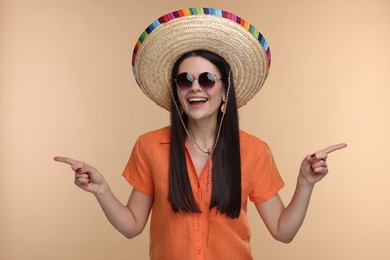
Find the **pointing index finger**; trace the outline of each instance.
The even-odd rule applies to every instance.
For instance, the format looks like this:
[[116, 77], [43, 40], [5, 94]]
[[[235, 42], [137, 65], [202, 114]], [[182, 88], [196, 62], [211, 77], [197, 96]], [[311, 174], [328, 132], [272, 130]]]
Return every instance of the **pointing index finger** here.
[[55, 158], [54, 156], [54, 160], [58, 162], [67, 163], [65, 164], [73, 165], [79, 162], [75, 160], [67, 157], [56, 156]]
[[348, 145], [344, 143], [340, 143], [338, 144], [332, 145], [328, 147], [321, 150], [320, 152], [323, 152], [327, 154], [334, 152], [334, 151], [342, 149], [346, 147]]

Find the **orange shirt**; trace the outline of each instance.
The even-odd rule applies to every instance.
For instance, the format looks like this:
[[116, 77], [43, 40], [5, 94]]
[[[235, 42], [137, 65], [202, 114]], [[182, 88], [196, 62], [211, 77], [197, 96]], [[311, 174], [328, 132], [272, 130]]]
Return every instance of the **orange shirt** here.
[[207, 167], [204, 168], [198, 178], [186, 145], [186, 159], [189, 177], [195, 199], [203, 212], [199, 214], [189, 213], [174, 213], [168, 200], [170, 128], [166, 127], [146, 134], [139, 137], [134, 147], [128, 163], [123, 173], [128, 182], [138, 191], [154, 198], [151, 216], [150, 237], [150, 259], [166, 260], [183, 259], [189, 260], [196, 259], [252, 259], [250, 247], [250, 231], [247, 216], [247, 205], [248, 199], [257, 204], [272, 198], [284, 185], [283, 181], [280, 176], [268, 145], [259, 139], [240, 130], [241, 165], [242, 173], [242, 205], [239, 219], [233, 219], [217, 213], [215, 209], [209, 210], [211, 191], [206, 191], [207, 185]]

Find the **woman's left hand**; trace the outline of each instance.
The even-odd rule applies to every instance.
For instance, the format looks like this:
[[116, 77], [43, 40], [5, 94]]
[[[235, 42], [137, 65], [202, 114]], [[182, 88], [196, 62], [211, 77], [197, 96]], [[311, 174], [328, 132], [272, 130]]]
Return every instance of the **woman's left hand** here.
[[328, 166], [326, 161], [328, 154], [337, 150], [345, 148], [347, 145], [343, 143], [333, 145], [318, 151], [310, 155], [307, 155], [302, 162], [299, 175], [299, 180], [303, 181], [309, 185], [313, 185], [321, 180], [327, 175], [328, 171]]

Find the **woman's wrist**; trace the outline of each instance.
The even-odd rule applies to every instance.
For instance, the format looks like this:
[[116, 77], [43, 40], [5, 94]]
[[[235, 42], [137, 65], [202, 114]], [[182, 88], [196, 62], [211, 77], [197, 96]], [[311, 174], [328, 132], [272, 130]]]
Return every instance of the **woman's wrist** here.
[[111, 192], [108, 183], [105, 183], [101, 185], [95, 190], [97, 191], [93, 192], [94, 196], [99, 199], [99, 198], [103, 198], [104, 197]]
[[308, 181], [305, 177], [301, 176], [299, 176], [297, 182], [297, 188], [298, 188], [310, 191], [314, 189], [315, 183], [312, 183]]

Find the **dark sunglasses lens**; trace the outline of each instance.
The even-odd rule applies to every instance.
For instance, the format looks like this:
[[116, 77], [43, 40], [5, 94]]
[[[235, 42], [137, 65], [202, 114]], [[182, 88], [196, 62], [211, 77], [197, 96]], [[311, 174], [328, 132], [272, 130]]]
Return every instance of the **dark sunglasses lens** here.
[[208, 72], [205, 72], [199, 75], [199, 77], [198, 82], [199, 80], [199, 85], [204, 88], [212, 88], [215, 84], [216, 79], [215, 77], [212, 73]]
[[193, 80], [192, 76], [188, 73], [182, 73], [177, 76], [176, 81], [177, 86], [182, 89], [186, 89], [191, 87]]

